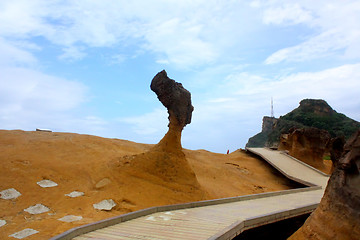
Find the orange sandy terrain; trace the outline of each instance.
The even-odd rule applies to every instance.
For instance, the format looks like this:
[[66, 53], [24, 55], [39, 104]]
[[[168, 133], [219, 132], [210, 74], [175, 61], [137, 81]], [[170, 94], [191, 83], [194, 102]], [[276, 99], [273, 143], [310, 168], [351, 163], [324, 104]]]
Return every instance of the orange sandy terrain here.
[[[154, 206], [228, 197], [289, 189], [293, 187], [291, 183], [262, 161], [241, 150], [236, 151], [228, 155], [212, 153], [204, 150], [183, 150], [190, 167], [196, 175], [199, 184], [195, 185], [175, 181], [167, 182], [155, 177], [148, 176], [140, 170], [136, 168], [136, 164], [127, 166], [127, 170], [123, 172], [120, 166], [113, 168], [113, 163], [147, 151], [154, 146], [116, 139], [108, 139], [94, 136], [69, 133], [12, 131], [0, 130], [0, 191], [10, 188], [14, 188], [22, 194], [17, 199], [11, 200], [0, 199], [0, 220], [4, 220], [8, 223], [0, 228], [0, 239], [12, 239], [9, 235], [27, 228], [36, 229], [38, 233], [25, 239], [47, 239], [71, 228], [118, 215]], [[95, 210], [92, 205], [105, 199], [113, 199], [117, 205], [110, 211]], [[23, 210], [38, 203], [42, 204], [48, 207], [50, 211], [42, 214], [32, 215]], [[48, 188], [41, 188], [36, 182], [46, 179], [56, 182], [59, 186]], [[67, 215], [83, 216], [82, 220], [68, 223], [57, 220]], [[84, 196], [73, 198], [64, 195], [75, 191], [84, 192]], [[155, 169], [160, 166], [152, 166], [148, 163], [146, 167]]]

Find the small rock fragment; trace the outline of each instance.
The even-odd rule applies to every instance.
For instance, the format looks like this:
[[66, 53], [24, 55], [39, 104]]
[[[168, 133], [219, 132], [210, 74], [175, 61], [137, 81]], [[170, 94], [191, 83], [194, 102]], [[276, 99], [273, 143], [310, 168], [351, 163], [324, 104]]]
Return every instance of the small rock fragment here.
[[4, 226], [4, 224], [5, 226], [7, 222], [4, 220], [0, 220], [0, 227]]
[[23, 210], [31, 214], [39, 214], [50, 211], [51, 210], [47, 207], [41, 204], [36, 204], [36, 205], [28, 207], [29, 208], [27, 208]]
[[11, 188], [9, 189], [7, 189], [0, 192], [1, 197], [0, 198], [8, 200], [11, 199], [15, 199], [20, 196], [21, 196], [21, 193], [16, 190], [17, 189]]
[[82, 219], [82, 216], [68, 215], [66, 216], [65, 216], [61, 218], [57, 219], [60, 221], [67, 222], [71, 222], [78, 221]]
[[25, 229], [21, 231], [15, 233], [11, 235], [8, 236], [10, 237], [16, 238], [18, 239], [22, 239], [31, 235], [38, 233], [39, 231], [32, 229], [29, 228]]
[[107, 199], [105, 200], [104, 200], [98, 203], [94, 204], [93, 205], [94, 208], [99, 210], [103, 210], [110, 211], [115, 205], [116, 207], [116, 203], [111, 199]]
[[104, 178], [98, 182], [95, 187], [97, 189], [98, 189], [102, 188], [111, 183], [111, 180], [108, 178]]
[[50, 180], [44, 180], [37, 182], [38, 185], [44, 188], [53, 187], [57, 186], [58, 184]]
[[73, 198], [81, 196], [85, 195], [84, 194], [84, 192], [74, 191], [68, 194], [65, 194], [65, 196], [68, 196]]

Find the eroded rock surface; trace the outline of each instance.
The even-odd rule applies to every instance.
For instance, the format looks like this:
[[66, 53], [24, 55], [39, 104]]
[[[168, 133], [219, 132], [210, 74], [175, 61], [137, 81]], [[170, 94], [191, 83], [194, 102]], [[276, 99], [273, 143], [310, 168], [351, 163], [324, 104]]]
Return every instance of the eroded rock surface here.
[[325, 152], [327, 151], [329, 142], [331, 138], [330, 134], [325, 130], [314, 128], [303, 128], [299, 129], [291, 129], [288, 134], [281, 135], [280, 142], [278, 149], [281, 150], [288, 150], [290, 155], [318, 169], [325, 171], [326, 167], [323, 162], [323, 157]]
[[158, 98], [161, 102], [167, 109], [169, 114], [169, 129], [164, 138], [154, 147], [161, 151], [171, 152], [175, 153], [182, 154], [181, 138], [181, 134], [183, 129], [187, 124], [191, 123], [192, 112], [194, 108], [191, 103], [191, 96], [190, 92], [183, 87], [181, 83], [176, 82], [168, 77], [166, 72], [167, 71], [163, 70], [156, 75], [152, 80], [150, 88], [156, 93]]
[[[301, 239], [342, 239], [346, 240], [355, 239], [359, 239], [360, 233], [360, 146], [360, 129], [343, 147], [341, 144], [342, 140], [334, 140], [331, 154], [334, 162], [334, 171], [331, 176], [324, 195], [318, 207], [305, 222], [305, 223], [290, 239], [294, 240]], [[343, 153], [339, 154], [340, 150]]]
[[192, 112], [194, 108], [191, 103], [191, 96], [190, 92], [183, 87], [182, 84], [175, 81], [169, 78], [165, 70], [163, 70], [156, 75], [153, 79], [150, 86], [151, 90], [155, 92], [158, 98], [163, 105], [167, 108], [169, 115], [169, 127], [173, 125], [177, 125], [182, 128], [186, 125], [191, 123]]
[[[183, 87], [181, 83], [176, 82], [168, 77], [166, 71], [164, 70], [157, 74], [152, 80], [150, 88], [156, 93], [158, 98], [168, 111], [169, 117], [168, 131], [158, 144], [153, 147], [147, 152], [130, 156], [125, 156], [114, 162], [109, 165], [116, 170], [117, 174], [126, 174], [140, 178], [152, 183], [170, 188], [174, 191], [182, 194], [184, 193], [190, 196], [196, 196], [202, 198], [206, 196], [205, 192], [202, 190], [195, 174], [188, 162], [182, 149], [181, 140], [182, 129], [191, 122], [192, 112], [194, 108], [191, 103], [191, 94]], [[118, 176], [114, 175], [115, 179]], [[139, 174], [141, 171], [141, 177]]]

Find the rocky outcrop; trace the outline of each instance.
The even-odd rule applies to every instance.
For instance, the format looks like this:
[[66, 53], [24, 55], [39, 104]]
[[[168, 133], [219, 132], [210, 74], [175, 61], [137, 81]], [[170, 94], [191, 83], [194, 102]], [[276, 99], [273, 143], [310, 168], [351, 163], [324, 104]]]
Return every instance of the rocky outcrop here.
[[351, 135], [355, 133], [360, 127], [360, 123], [352, 119], [347, 117], [343, 114], [336, 112], [326, 101], [319, 99], [304, 99], [299, 103], [299, 107], [293, 110], [285, 115], [278, 118], [272, 126], [270, 117], [263, 117], [263, 127], [261, 132], [250, 138], [245, 147], [274, 147], [278, 146], [281, 134], [287, 133], [292, 128], [303, 128], [312, 127], [328, 131], [333, 138], [342, 136], [346, 139], [349, 139]]
[[300, 108], [305, 112], [309, 112], [314, 114], [318, 116], [331, 116], [336, 113], [326, 101], [321, 99], [305, 99], [301, 101], [300, 100], [300, 104], [299, 108]]
[[181, 83], [176, 82], [168, 77], [166, 72], [167, 71], [163, 70], [156, 75], [153, 79], [150, 86], [151, 90], [155, 92], [160, 102], [168, 109], [170, 125], [178, 125], [181, 127], [191, 123], [192, 113], [194, 109], [191, 103], [191, 96], [190, 92], [183, 87]]
[[325, 130], [314, 128], [303, 128], [301, 129], [291, 129], [288, 134], [282, 134], [280, 138], [279, 150], [284, 150], [288, 151], [290, 155], [316, 168], [325, 171], [326, 167], [323, 162], [323, 158], [324, 154], [327, 150], [328, 145], [331, 138], [330, 134]]
[[334, 171], [331, 176], [322, 199], [318, 207], [306, 221], [304, 225], [294, 234], [290, 238], [291, 240], [308, 239], [343, 239], [341, 240], [359, 239], [360, 233], [360, 144], [360, 129], [352, 138], [351, 137], [343, 147], [342, 140], [333, 141], [332, 151], [331, 153], [334, 163]]
[[182, 149], [181, 144], [181, 133], [183, 129], [186, 125], [191, 123], [192, 113], [194, 109], [191, 103], [191, 96], [190, 92], [183, 87], [181, 83], [176, 82], [168, 77], [166, 72], [167, 71], [163, 70], [156, 75], [153, 79], [150, 86], [151, 90], [155, 92], [158, 98], [163, 105], [167, 108], [169, 116], [169, 129], [167, 133], [164, 137], [159, 143], [156, 147], [165, 151], [179, 152]]
[[[118, 171], [147, 180], [149, 182], [156, 182], [156, 184], [165, 186], [179, 192], [188, 191], [185, 193], [204, 197], [207, 195], [202, 190], [198, 182], [195, 174], [191, 168], [182, 150], [181, 141], [181, 134], [184, 127], [191, 122], [193, 107], [191, 103], [191, 94], [182, 85], [169, 78], [165, 70], [163, 70], [154, 77], [151, 83], [151, 89], [156, 93], [158, 98], [167, 109], [169, 114], [169, 130], [160, 142], [154, 146], [148, 151], [144, 153], [131, 156], [126, 156], [121, 158], [111, 165]], [[141, 172], [141, 176], [137, 173]]]
[[272, 117], [265, 116], [263, 117], [262, 128], [262, 132], [266, 133], [270, 133], [273, 129], [277, 120], [276, 118]]
[[273, 117], [264, 116], [263, 118], [262, 125], [262, 131], [256, 135], [250, 138], [249, 139], [247, 145], [246, 143], [246, 147], [273, 147], [274, 145], [275, 144], [271, 143], [268, 141], [269, 135], [273, 130], [278, 119]]

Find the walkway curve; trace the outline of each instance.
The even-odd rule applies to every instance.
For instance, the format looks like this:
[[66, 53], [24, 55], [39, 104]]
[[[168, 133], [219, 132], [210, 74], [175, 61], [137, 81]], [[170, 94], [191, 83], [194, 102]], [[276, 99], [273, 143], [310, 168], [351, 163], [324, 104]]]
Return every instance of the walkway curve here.
[[281, 152], [264, 148], [247, 148], [247, 150], [261, 157], [288, 178], [306, 185], [310, 187], [274, 192], [197, 202], [149, 208], [72, 229], [51, 239], [55, 240], [75, 239], [77, 240], [98, 239], [231, 239], [248, 229], [312, 212], [320, 202], [329, 176]]

